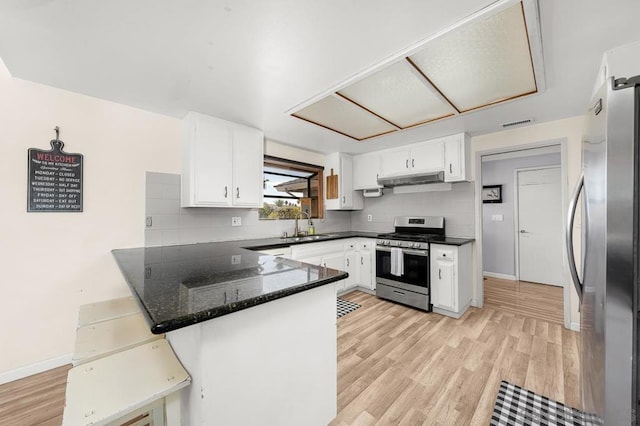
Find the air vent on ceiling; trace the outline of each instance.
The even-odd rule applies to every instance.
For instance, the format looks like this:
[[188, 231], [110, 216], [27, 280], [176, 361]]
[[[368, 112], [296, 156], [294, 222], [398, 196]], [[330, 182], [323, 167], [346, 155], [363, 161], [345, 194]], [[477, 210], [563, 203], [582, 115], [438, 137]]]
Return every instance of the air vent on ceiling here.
[[501, 127], [505, 129], [523, 126], [528, 125], [534, 123], [534, 118], [528, 118], [526, 119], [520, 120], [501, 124]]

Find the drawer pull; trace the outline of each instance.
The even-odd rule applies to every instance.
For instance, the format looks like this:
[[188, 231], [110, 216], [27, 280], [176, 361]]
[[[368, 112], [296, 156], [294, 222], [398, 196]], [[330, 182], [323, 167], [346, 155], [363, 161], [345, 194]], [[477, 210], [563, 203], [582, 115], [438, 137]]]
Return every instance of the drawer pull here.
[[393, 290], [393, 292], [404, 296], [405, 294], [406, 296], [406, 293], [395, 290]]

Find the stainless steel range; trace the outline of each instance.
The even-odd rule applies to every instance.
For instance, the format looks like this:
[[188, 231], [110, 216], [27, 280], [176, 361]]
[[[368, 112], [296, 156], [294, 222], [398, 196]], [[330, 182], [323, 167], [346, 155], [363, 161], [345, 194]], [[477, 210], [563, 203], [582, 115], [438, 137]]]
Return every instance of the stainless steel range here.
[[377, 235], [376, 258], [376, 293], [378, 297], [390, 300], [428, 311], [433, 308], [430, 302], [429, 253], [429, 243], [443, 240], [445, 236], [445, 224], [444, 217], [436, 216], [423, 217], [411, 216], [401, 216], [394, 219], [395, 232]]

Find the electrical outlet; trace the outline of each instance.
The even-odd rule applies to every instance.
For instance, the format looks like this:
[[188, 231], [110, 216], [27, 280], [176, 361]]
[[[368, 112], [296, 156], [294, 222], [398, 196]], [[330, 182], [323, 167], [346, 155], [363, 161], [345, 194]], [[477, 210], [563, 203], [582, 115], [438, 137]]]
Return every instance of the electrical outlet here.
[[234, 265], [241, 264], [241, 255], [232, 255], [231, 260], [231, 264]]
[[368, 214], [367, 217], [367, 221], [370, 222], [371, 222], [373, 218], [371, 214]]
[[234, 227], [243, 225], [242, 224], [241, 217], [232, 217], [232, 226]]
[[146, 227], [152, 227], [152, 216], [147, 216], [145, 221]]

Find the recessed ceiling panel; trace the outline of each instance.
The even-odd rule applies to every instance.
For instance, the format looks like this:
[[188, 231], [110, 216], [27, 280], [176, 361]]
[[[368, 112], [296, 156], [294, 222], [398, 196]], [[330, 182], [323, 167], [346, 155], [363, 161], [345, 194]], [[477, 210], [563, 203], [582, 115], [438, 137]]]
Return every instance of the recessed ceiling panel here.
[[330, 95], [292, 114], [297, 117], [353, 138], [360, 140], [395, 131], [397, 130], [395, 127], [347, 100], [342, 99], [335, 95]]
[[454, 114], [454, 109], [435, 94], [422, 77], [417, 74], [406, 61], [400, 61], [373, 74], [339, 91], [340, 95], [344, 96], [398, 126], [402, 128], [408, 127]]
[[457, 28], [426, 44], [424, 48], [409, 58], [423, 73], [460, 111], [466, 111], [527, 94], [537, 92], [524, 16], [521, 2], [488, 17]]

